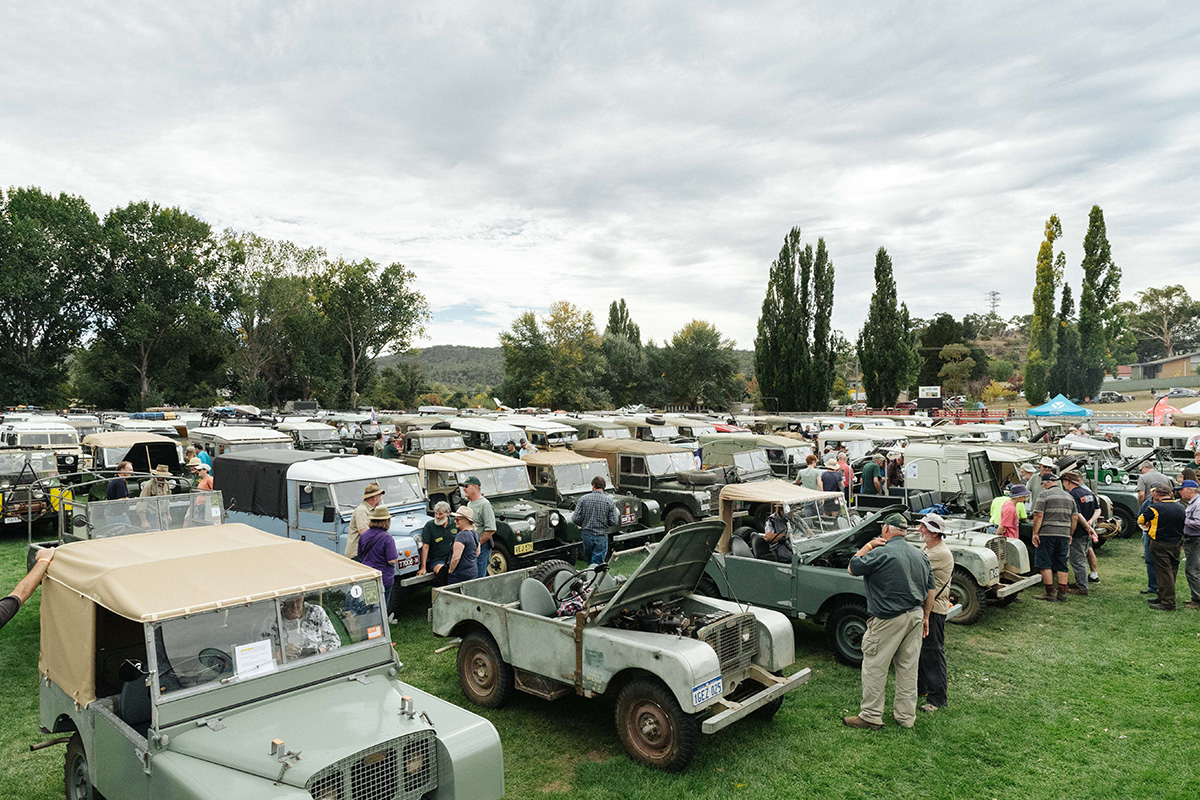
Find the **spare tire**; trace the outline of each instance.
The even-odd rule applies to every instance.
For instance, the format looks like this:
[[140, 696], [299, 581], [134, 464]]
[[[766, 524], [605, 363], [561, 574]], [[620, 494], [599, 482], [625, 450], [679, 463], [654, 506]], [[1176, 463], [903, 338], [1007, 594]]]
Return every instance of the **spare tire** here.
[[676, 476], [680, 483], [693, 486], [709, 486], [717, 484], [717, 476], [709, 471], [692, 469], [677, 471]]
[[645, 417], [645, 423], [652, 425], [661, 425], [665, 424], [665, 418], [660, 415], [649, 415]]
[[554, 594], [556, 579], [559, 573], [565, 571], [573, 574], [577, 571], [574, 566], [562, 560], [557, 559], [546, 561], [537, 566], [528, 576], [542, 583]]

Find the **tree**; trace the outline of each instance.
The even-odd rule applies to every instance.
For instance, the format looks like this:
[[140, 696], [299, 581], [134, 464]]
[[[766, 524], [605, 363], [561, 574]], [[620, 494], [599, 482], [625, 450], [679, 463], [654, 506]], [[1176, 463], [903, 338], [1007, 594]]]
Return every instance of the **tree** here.
[[1056, 215], [1051, 215], [1045, 226], [1045, 237], [1039, 248], [1033, 297], [1034, 310], [1030, 328], [1030, 340], [1024, 376], [1026, 396], [1031, 405], [1039, 405], [1046, 400], [1047, 378], [1054, 362], [1057, 339], [1054, 316], [1054, 301], [1058, 279], [1056, 272], [1053, 248], [1055, 241], [1062, 236], [1061, 223]]
[[799, 396], [796, 390], [796, 377], [804, 374], [807, 366], [809, 341], [800, 310], [802, 290], [807, 303], [809, 287], [807, 265], [801, 279], [802, 289], [797, 286], [797, 275], [804, 254], [800, 228], [794, 226], [785, 237], [778, 257], [770, 267], [767, 288], [758, 322], [754, 357], [755, 371], [767, 408], [799, 408]]
[[1094, 204], [1089, 214], [1088, 229], [1083, 242], [1084, 255], [1082, 265], [1084, 276], [1081, 291], [1079, 326], [1079, 335], [1082, 365], [1082, 377], [1081, 394], [1094, 397], [1102, 387], [1104, 372], [1116, 366], [1115, 353], [1125, 323], [1119, 302], [1121, 269], [1113, 262], [1102, 209]]
[[139, 407], [145, 407], [150, 396], [152, 379], [173, 367], [187, 375], [187, 351], [206, 345], [205, 331], [211, 340], [213, 330], [218, 328], [221, 299], [212, 295], [204, 279], [212, 272], [213, 242], [208, 224], [177, 208], [164, 208], [148, 202], [138, 202], [109, 212], [103, 223], [103, 257], [104, 287], [95, 304], [101, 320], [99, 334], [115, 357], [130, 360], [137, 378]]
[[965, 389], [975, 362], [970, 356], [970, 349], [961, 343], [952, 343], [944, 346], [938, 356], [944, 363], [939, 372], [939, 380], [946, 388], [948, 393], [952, 396], [962, 394]]
[[623, 335], [606, 332], [601, 341], [601, 351], [604, 358], [605, 366], [603, 385], [612, 401], [618, 407], [643, 400], [641, 393], [646, 380], [646, 356], [642, 348]]
[[[811, 355], [801, 388], [802, 403], [800, 410], [827, 410], [832, 395], [838, 336], [831, 326], [834, 296], [835, 273], [833, 261], [828, 255], [824, 239], [819, 237], [813, 267], [812, 304], [812, 336]], [[805, 319], [809, 318], [808, 307], [804, 306], [800, 310]]]
[[505, 363], [505, 378], [499, 390], [506, 403], [518, 406], [533, 405], [558, 409], [579, 410], [592, 406], [607, 405], [609, 398], [600, 385], [604, 370], [604, 357], [592, 314], [581, 310], [565, 300], [552, 303], [548, 314], [542, 321], [531, 311], [519, 315], [510, 329], [499, 336]]
[[608, 322], [604, 335], [618, 335], [623, 337], [633, 344], [640, 350], [641, 346], [640, 329], [638, 325], [633, 322], [629, 314], [624, 297], [618, 301], [614, 301], [610, 304]]
[[715, 326], [707, 322], [694, 319], [673, 335], [670, 345], [670, 370], [667, 376], [672, 401], [690, 406], [724, 408], [741, 399], [746, 385], [737, 379], [737, 359], [733, 351], [735, 342], [723, 338]]
[[1081, 354], [1078, 329], [1073, 320], [1074, 306], [1070, 285], [1064, 285], [1057, 325], [1055, 368], [1047, 377], [1047, 394], [1052, 395], [1063, 394], [1069, 398], [1080, 399], [1084, 396], [1084, 367]]
[[92, 311], [98, 291], [100, 222], [83, 198], [61, 194], [57, 198], [36, 188], [13, 188], [6, 196], [0, 191], [0, 313], [0, 399], [8, 403], [57, 404], [64, 399], [61, 387], [66, 377], [68, 356], [93, 326]]
[[347, 366], [349, 406], [356, 407], [362, 378], [371, 361], [384, 352], [404, 352], [414, 338], [422, 334], [429, 315], [426, 299], [414, 286], [415, 274], [400, 263], [393, 263], [384, 268], [370, 259], [354, 262], [326, 261], [314, 285], [317, 307], [338, 335]]
[[501, 333], [499, 338], [504, 362], [504, 379], [500, 388], [500, 395], [506, 404], [521, 407], [532, 405], [534, 395], [541, 387], [542, 368], [549, 356], [549, 348], [534, 311], [526, 311], [519, 315], [513, 322], [509, 331]]
[[395, 409], [405, 409], [415, 407], [418, 396], [429, 389], [419, 366], [413, 362], [401, 360], [391, 366], [383, 368], [372, 389], [371, 400], [373, 405], [380, 408]]
[[1176, 352], [1192, 347], [1200, 336], [1200, 303], [1192, 299], [1184, 286], [1176, 284], [1163, 287], [1147, 289], [1137, 293], [1137, 305], [1128, 319], [1129, 329], [1140, 338], [1159, 344], [1167, 357], [1174, 356]]
[[907, 307], [902, 315], [897, 303], [897, 294], [891, 259], [884, 248], [880, 247], [877, 252], [874, 272], [875, 288], [866, 320], [858, 338], [857, 351], [868, 405], [877, 408], [893, 406], [901, 390], [908, 386], [917, 357], [912, 335], [907, 324]]

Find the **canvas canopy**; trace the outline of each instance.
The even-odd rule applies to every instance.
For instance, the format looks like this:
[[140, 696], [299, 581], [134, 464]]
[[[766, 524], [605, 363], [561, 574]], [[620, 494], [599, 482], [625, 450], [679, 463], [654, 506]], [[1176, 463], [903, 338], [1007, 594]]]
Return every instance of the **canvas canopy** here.
[[1026, 415], [1033, 416], [1091, 416], [1092, 412], [1073, 403], [1062, 394], [1058, 395], [1043, 405], [1029, 409]]
[[527, 455], [519, 461], [528, 466], [546, 466], [563, 464], [591, 463], [605, 461], [601, 458], [596, 458], [572, 451], [566, 450], [558, 450], [554, 451], [541, 451]]
[[432, 453], [422, 456], [418, 464], [418, 469], [423, 472], [430, 471], [458, 472], [473, 469], [483, 469], [497, 467], [511, 467], [521, 463], [508, 456], [486, 450], [468, 449], [470, 450], [450, 451]]
[[729, 553], [733, 524], [734, 503], [740, 501], [748, 502], [796, 504], [819, 500], [842, 499], [843, 495], [839, 492], [829, 492], [813, 490], [787, 481], [774, 479], [770, 480], [725, 485], [720, 492], [720, 515], [724, 525], [724, 531], [717, 546], [718, 552]]
[[213, 464], [214, 489], [222, 491], [227, 509], [247, 513], [285, 519], [288, 513], [287, 498], [287, 477], [289, 468], [296, 463], [321, 459], [338, 458], [340, 454], [266, 449], [224, 454], [215, 458]]
[[103, 448], [131, 448], [138, 445], [163, 444], [174, 447], [176, 442], [169, 438], [158, 434], [133, 431], [113, 431], [93, 434], [84, 437], [82, 442], [85, 446]]
[[618, 453], [647, 455], [661, 453], [676, 453], [681, 452], [680, 448], [669, 444], [633, 439], [609, 439], [595, 438], [572, 443], [572, 449], [578, 452], [599, 457], [606, 457], [610, 454]]
[[310, 543], [287, 539], [238, 523], [75, 542], [57, 548], [42, 588], [40, 673], [54, 682], [83, 706], [95, 700], [97, 615], [96, 605], [133, 622], [148, 623], [376, 578], [379, 572]]
[[1089, 437], [1071, 434], [1062, 438], [1057, 443], [1061, 446], [1071, 450], [1083, 452], [1098, 452], [1118, 449], [1119, 445], [1117, 442], [1110, 442], [1093, 439]]

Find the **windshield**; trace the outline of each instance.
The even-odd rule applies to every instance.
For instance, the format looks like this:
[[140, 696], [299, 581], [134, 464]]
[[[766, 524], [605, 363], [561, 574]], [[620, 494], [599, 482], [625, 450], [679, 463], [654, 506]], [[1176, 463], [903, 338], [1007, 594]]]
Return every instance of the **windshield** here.
[[668, 441], [679, 436], [678, 430], [675, 426], [665, 425], [652, 425], [643, 429], [645, 432], [643, 438], [648, 440], [661, 441]]
[[780, 448], [776, 447], [770, 447], [765, 450], [768, 462], [772, 464], [791, 464], [804, 465], [806, 456], [811, 450], [799, 447]]
[[714, 426], [708, 425], [697, 425], [682, 429], [692, 438], [697, 438], [702, 435], [716, 434], [717, 432]]
[[389, 507], [425, 502], [424, 495], [420, 487], [416, 473], [401, 475], [391, 475], [339, 483], [333, 486], [335, 503], [340, 509], [353, 508], [360, 503], [366, 486], [371, 483], [377, 483], [384, 492], [383, 503]]
[[242, 443], [236, 444], [222, 445], [222, 452], [229, 453], [243, 452], [249, 450], [267, 449], [290, 450], [294, 449], [292, 441], [282, 442], [271, 441], [273, 442]]
[[740, 470], [744, 472], [757, 472], [769, 470], [769, 465], [765, 453], [761, 450], [757, 449], [755, 450], [736, 453], [733, 455], [734, 465]]
[[[603, 477], [607, 483], [611, 482], [609, 476], [606, 462], [592, 462], [554, 465], [552, 481], [560, 493], [571, 493], [581, 491], [587, 491], [591, 489], [591, 482], [594, 477]], [[542, 471], [543, 467], [539, 472], [539, 480]]]
[[[36, 474], [34, 477], [41, 478], [57, 474], [57, 462], [53, 453], [45, 452], [0, 452], [0, 475], [14, 477], [23, 471], [28, 460], [28, 464]], [[26, 476], [30, 475], [27, 470]]]
[[133, 534], [221, 524], [224, 518], [221, 492], [193, 492], [185, 494], [130, 498], [110, 501], [93, 501], [73, 507], [76, 515], [72, 519], [74, 536], [83, 539], [94, 539]]
[[416, 451], [433, 452], [466, 448], [461, 435], [456, 434], [432, 437], [415, 437], [409, 441], [409, 451]]
[[312, 442], [339, 442], [340, 438], [336, 429], [330, 427], [325, 429], [301, 430], [297, 431], [301, 441]]
[[324, 654], [372, 640], [388, 641], [381, 612], [379, 583], [366, 581], [299, 595], [191, 615], [155, 625], [155, 659], [160, 692], [167, 697], [193, 688], [247, 680], [317, 658]]
[[8, 437], [11, 444], [28, 447], [45, 446], [70, 446], [78, 444], [78, 434], [74, 432], [32, 432], [28, 433], [19, 433]]
[[805, 538], [828, 532], [847, 529], [850, 525], [847, 506], [841, 495], [834, 498], [813, 500], [791, 505], [788, 510], [789, 530], [793, 538]]
[[646, 455], [646, 460], [649, 473], [657, 477], [671, 477], [679, 471], [693, 469], [695, 465], [693, 455], [689, 452], [681, 450], [677, 453], [659, 453]]
[[632, 438], [628, 429], [622, 428], [616, 428], [612, 429], [598, 429], [599, 438], [624, 439]]
[[523, 437], [523, 433], [518, 430], [513, 431], [499, 431], [482, 434], [485, 440], [490, 442], [490, 446], [495, 447], [504, 447], [510, 442], [517, 445]]
[[572, 431], [560, 431], [547, 433], [547, 440], [552, 444], [567, 444], [578, 441], [578, 431], [570, 430]]

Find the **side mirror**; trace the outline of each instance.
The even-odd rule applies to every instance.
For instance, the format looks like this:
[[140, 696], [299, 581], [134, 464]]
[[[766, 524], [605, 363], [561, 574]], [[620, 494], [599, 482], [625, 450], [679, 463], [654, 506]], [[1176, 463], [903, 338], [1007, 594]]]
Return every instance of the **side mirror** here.
[[336, 511], [334, 507], [330, 505], [326, 505], [323, 509], [323, 523], [330, 524], [334, 522], [336, 518]]
[[91, 530], [93, 526], [89, 522], [86, 516], [81, 514], [77, 514], [72, 517], [72, 523], [74, 527], [85, 527]]
[[125, 660], [118, 669], [118, 676], [123, 683], [130, 683], [145, 677], [145, 672], [140, 661], [133, 660]]

